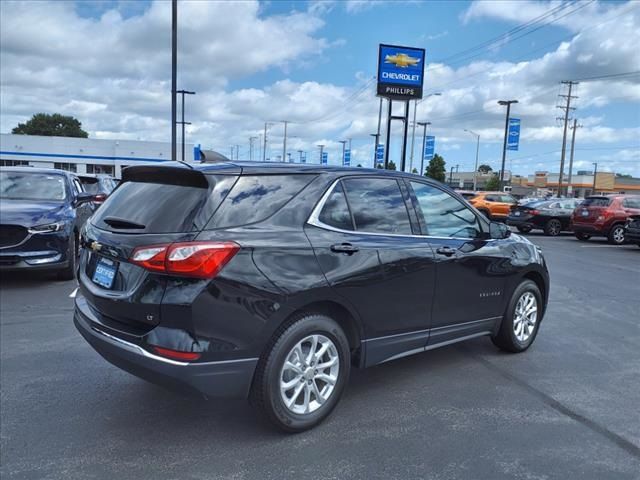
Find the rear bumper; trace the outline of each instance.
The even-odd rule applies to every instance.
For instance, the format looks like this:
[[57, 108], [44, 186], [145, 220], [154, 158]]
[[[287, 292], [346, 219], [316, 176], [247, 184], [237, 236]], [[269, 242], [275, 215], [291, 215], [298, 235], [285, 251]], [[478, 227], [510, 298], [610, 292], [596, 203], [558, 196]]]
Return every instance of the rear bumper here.
[[592, 224], [576, 223], [571, 223], [571, 230], [576, 233], [583, 233], [597, 236], [600, 235], [606, 235], [606, 231], [605, 231], [600, 227], [596, 226]]
[[628, 242], [635, 243], [639, 243], [640, 245], [640, 228], [633, 228], [627, 227], [626, 231], [625, 232], [625, 237], [627, 241]]
[[139, 345], [106, 332], [97, 324], [91, 321], [91, 313], [83, 297], [79, 296], [76, 300], [74, 323], [78, 331], [97, 352], [112, 364], [134, 375], [156, 384], [176, 390], [196, 393], [209, 397], [247, 398], [258, 359], [252, 358], [224, 361], [193, 363], [176, 361], [157, 356]]
[[517, 227], [524, 227], [535, 228], [536, 226], [531, 222], [526, 219], [522, 218], [515, 217], [509, 216], [506, 221], [507, 225]]

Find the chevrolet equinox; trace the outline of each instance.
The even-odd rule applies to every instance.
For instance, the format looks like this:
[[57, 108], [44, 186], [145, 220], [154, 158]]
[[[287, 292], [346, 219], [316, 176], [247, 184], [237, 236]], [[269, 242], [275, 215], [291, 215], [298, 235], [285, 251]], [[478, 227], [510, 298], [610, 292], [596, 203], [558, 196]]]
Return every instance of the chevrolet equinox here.
[[352, 367], [363, 368], [476, 337], [489, 336], [498, 347], [509, 352], [523, 352], [534, 342], [547, 305], [549, 278], [544, 258], [537, 246], [498, 223], [490, 222], [457, 194], [436, 181], [410, 174], [377, 170], [268, 163], [223, 163], [192, 165], [170, 162], [162, 164], [133, 166], [124, 170], [122, 182], [82, 229], [78, 295], [75, 301], [74, 323], [81, 334], [107, 361], [146, 380], [211, 397], [245, 397], [278, 427], [291, 433], [311, 428], [328, 416], [342, 397]]

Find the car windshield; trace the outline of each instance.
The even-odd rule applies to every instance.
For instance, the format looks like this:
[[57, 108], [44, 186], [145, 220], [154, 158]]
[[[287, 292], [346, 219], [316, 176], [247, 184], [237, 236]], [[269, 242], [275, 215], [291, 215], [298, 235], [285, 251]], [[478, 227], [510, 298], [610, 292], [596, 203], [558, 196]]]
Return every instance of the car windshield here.
[[37, 200], [62, 201], [66, 198], [65, 179], [62, 175], [42, 173], [20, 172], [8, 172], [4, 171], [0, 173], [0, 198], [6, 199], [27, 200]]

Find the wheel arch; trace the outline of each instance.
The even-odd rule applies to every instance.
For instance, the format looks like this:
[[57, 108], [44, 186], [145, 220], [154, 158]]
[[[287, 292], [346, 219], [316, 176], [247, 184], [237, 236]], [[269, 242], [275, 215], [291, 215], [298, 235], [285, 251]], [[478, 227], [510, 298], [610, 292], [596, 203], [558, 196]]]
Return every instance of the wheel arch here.
[[524, 274], [522, 277], [523, 280], [530, 280], [534, 282], [538, 288], [544, 300], [544, 309], [546, 310], [547, 303], [548, 299], [548, 286], [542, 274], [534, 270], [533, 270]]

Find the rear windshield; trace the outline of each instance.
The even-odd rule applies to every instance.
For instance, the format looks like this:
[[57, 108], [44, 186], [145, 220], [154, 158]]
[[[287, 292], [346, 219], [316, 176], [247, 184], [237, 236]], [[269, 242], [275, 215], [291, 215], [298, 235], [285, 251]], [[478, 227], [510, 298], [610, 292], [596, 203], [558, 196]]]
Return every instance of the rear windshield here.
[[171, 233], [200, 231], [224, 199], [237, 179], [234, 175], [207, 175], [208, 188], [160, 183], [151, 183], [132, 181], [125, 182], [111, 194], [102, 206], [96, 212], [92, 218], [92, 223], [99, 228], [114, 231], [132, 233]]
[[611, 201], [609, 198], [605, 197], [589, 197], [591, 198], [586, 198], [582, 204], [580, 205], [583, 207], [606, 207], [610, 205]]

